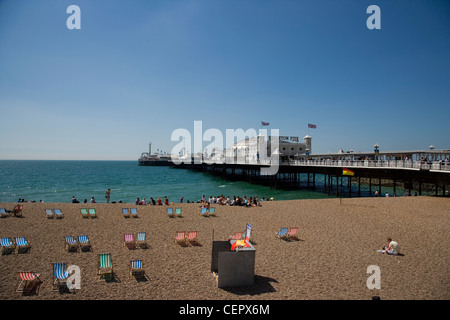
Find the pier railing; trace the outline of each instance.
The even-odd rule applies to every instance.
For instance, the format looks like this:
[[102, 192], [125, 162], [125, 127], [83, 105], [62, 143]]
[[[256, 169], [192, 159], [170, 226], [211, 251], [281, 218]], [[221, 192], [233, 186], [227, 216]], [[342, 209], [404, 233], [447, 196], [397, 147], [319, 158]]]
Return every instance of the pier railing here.
[[298, 160], [280, 161], [279, 164], [282, 165], [305, 166], [322, 166], [343, 167], [350, 168], [354, 167], [375, 168], [388, 168], [403, 169], [418, 170], [441, 171], [446, 171], [450, 172], [450, 163], [439, 161], [429, 162], [406, 160], [359, 160], [333, 160], [327, 159], [325, 160]]

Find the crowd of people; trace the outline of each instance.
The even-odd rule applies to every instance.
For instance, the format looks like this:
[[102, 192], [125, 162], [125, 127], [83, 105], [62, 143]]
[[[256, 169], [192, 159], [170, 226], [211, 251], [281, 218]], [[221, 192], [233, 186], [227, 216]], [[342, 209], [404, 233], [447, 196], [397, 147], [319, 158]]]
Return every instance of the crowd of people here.
[[[206, 205], [207, 204], [227, 205], [232, 206], [242, 206], [251, 207], [262, 206], [262, 202], [267, 201], [273, 201], [273, 198], [264, 198], [260, 199], [256, 196], [251, 197], [243, 196], [244, 197], [237, 196], [233, 196], [233, 199], [229, 196], [219, 195], [221, 196], [211, 196], [207, 199], [205, 195], [203, 195], [202, 198], [196, 201], [191, 200], [187, 200], [186, 203], [198, 203]], [[148, 202], [144, 196], [141, 200], [138, 196], [135, 202], [136, 205], [173, 205], [173, 202], [170, 202], [167, 196], [164, 196], [164, 198], [158, 197], [156, 201], [152, 196]], [[179, 203], [184, 203], [184, 197], [180, 198]]]

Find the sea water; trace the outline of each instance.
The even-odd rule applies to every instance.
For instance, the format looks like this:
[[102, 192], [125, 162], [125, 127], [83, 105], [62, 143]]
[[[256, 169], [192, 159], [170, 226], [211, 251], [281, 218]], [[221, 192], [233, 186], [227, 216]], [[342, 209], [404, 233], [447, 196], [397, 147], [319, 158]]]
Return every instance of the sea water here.
[[224, 180], [205, 173], [167, 167], [139, 166], [137, 161], [69, 161], [47, 160], [0, 160], [0, 202], [15, 202], [21, 199], [28, 201], [60, 202], [65, 203], [71, 202], [73, 195], [81, 202], [95, 198], [97, 202], [106, 202], [105, 191], [111, 188], [111, 201], [119, 202], [134, 203], [137, 198], [145, 198], [148, 203], [152, 196], [155, 200], [160, 196], [163, 200], [166, 195], [170, 202], [179, 203], [183, 196], [183, 202], [200, 200], [203, 195], [207, 198], [220, 195], [231, 196], [269, 198], [276, 200], [309, 199], [329, 198], [328, 194], [306, 190], [281, 190], [245, 182]]

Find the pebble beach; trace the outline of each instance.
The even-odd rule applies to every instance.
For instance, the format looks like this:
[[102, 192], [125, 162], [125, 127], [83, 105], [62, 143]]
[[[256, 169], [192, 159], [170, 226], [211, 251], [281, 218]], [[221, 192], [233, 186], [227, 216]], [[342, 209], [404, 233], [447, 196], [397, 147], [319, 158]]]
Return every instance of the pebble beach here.
[[[3, 253], [0, 258], [0, 300], [248, 300], [370, 300], [375, 295], [384, 300], [450, 300], [450, 199], [434, 197], [392, 197], [388, 198], [361, 198], [273, 201], [262, 203], [262, 207], [235, 207], [216, 205], [216, 216], [205, 217], [200, 214], [200, 204], [173, 204], [182, 209], [182, 217], [169, 217], [166, 212], [167, 206], [137, 206], [133, 204], [121, 204], [23, 203], [23, 217], [10, 216], [0, 219], [0, 237], [25, 236], [32, 248], [25, 252]], [[251, 238], [256, 252], [254, 286], [218, 288], [211, 269], [212, 240], [227, 240], [233, 233], [245, 231], [247, 223], [252, 226]], [[56, 261], [80, 267], [81, 288], [72, 292], [65, 290], [52, 290], [53, 276], [52, 265]], [[19, 271], [32, 271], [40, 274], [41, 283], [31, 295], [16, 292]], [[87, 235], [92, 245], [92, 252], [68, 252], [65, 248], [65, 235]], [[99, 253], [111, 253], [114, 276], [111, 280], [99, 279], [97, 273]], [[124, 244], [124, 233], [146, 232], [148, 248], [129, 249]], [[175, 231], [197, 231], [198, 245], [180, 246], [174, 242]], [[400, 244], [402, 256], [395, 256], [378, 253], [389, 236]], [[368, 289], [368, 266], [378, 266], [381, 273], [381, 289]], [[142, 259], [146, 278], [139, 280], [130, 276], [129, 263], [130, 259]], [[283, 227], [298, 227], [298, 240], [287, 241], [278, 238], [275, 233]], [[65, 214], [62, 219], [48, 219], [44, 210], [59, 208]], [[80, 208], [96, 208], [97, 218], [82, 218]], [[124, 218], [121, 211], [125, 208], [137, 208], [138, 218]], [[17, 203], [0, 203], [0, 207], [11, 211]]]

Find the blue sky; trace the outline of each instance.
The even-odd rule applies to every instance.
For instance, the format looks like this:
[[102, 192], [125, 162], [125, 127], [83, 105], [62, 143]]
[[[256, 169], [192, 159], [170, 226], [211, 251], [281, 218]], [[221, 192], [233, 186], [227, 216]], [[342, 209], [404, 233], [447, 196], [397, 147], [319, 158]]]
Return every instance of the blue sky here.
[[[261, 121], [269, 122], [272, 129], [279, 129], [281, 135], [304, 137], [308, 132], [307, 123], [317, 124], [317, 129], [310, 129], [313, 153], [336, 152], [340, 150], [371, 151], [377, 142], [382, 150], [426, 149], [431, 144], [440, 149], [450, 149], [448, 134], [450, 115], [450, 5], [447, 1], [353, 0], [332, 1], [270, 0], [254, 0], [88, 1], [0, 0], [0, 159], [37, 159], [136, 160], [152, 141], [153, 152], [160, 148], [169, 153], [176, 142], [170, 142], [171, 133], [180, 127], [193, 132], [194, 121], [203, 120], [203, 129], [216, 128], [225, 133], [226, 129], [259, 129]], [[381, 8], [381, 30], [370, 30], [366, 27], [367, 7], [374, 4]], [[81, 30], [68, 30], [66, 8], [73, 3], [81, 8]]]

